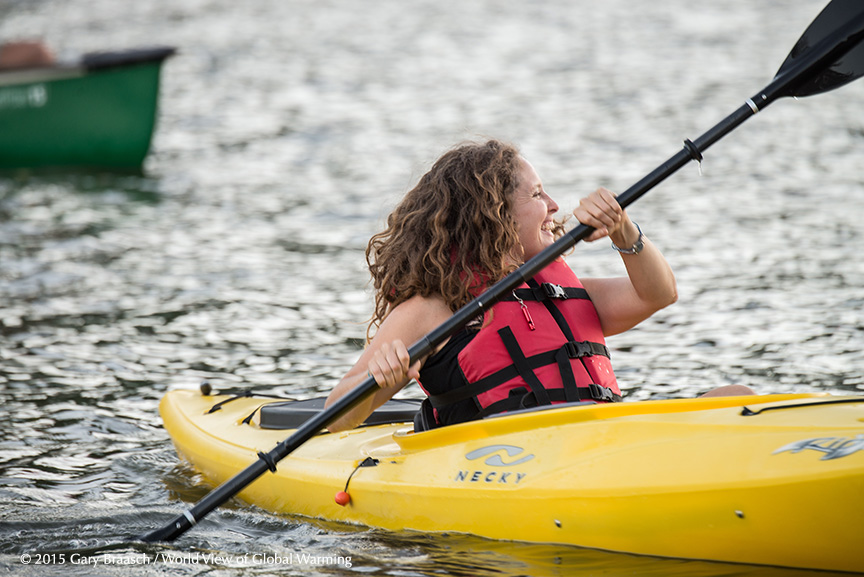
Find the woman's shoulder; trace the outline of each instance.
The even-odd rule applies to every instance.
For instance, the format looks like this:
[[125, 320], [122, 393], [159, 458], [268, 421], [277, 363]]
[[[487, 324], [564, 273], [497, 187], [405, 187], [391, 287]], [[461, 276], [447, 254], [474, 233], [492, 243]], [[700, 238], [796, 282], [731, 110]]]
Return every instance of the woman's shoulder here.
[[443, 323], [452, 315], [443, 298], [414, 296], [401, 303], [392, 309], [381, 324], [376, 330], [370, 346], [374, 346], [375, 342], [390, 342], [396, 339], [408, 344], [416, 342]]
[[395, 320], [411, 322], [415, 322], [419, 324], [431, 324], [433, 325], [429, 330], [447, 320], [453, 314], [443, 297], [436, 295], [427, 296], [415, 295], [396, 306], [388, 315], [388, 319], [395, 317]]

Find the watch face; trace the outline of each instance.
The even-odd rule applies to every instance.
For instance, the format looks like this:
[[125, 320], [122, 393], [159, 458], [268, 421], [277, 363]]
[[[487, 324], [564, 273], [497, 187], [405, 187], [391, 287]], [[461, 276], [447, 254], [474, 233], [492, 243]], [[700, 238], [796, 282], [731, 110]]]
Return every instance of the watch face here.
[[635, 225], [639, 233], [637, 240], [630, 248], [623, 249], [618, 247], [613, 241], [611, 246], [617, 251], [622, 254], [629, 255], [634, 255], [639, 253], [643, 250], [644, 246], [644, 239], [642, 231], [638, 224]]

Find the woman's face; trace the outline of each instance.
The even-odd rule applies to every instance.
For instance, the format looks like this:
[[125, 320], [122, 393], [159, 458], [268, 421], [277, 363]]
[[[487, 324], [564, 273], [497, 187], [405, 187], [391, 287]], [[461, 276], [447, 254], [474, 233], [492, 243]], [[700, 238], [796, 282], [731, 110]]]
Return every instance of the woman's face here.
[[522, 263], [533, 257], [546, 247], [554, 243], [555, 238], [552, 231], [554, 225], [552, 217], [558, 211], [559, 207], [545, 191], [539, 177], [531, 164], [520, 157], [520, 167], [518, 171], [518, 187], [514, 194], [513, 205], [513, 216], [517, 224], [517, 229], [523, 252], [519, 259]]

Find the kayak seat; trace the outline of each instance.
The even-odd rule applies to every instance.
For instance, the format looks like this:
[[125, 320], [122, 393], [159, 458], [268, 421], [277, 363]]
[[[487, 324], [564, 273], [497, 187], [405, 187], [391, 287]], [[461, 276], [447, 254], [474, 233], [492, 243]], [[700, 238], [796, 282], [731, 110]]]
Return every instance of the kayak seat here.
[[[291, 401], [266, 404], [260, 408], [260, 427], [266, 429], [295, 429], [299, 427], [306, 421], [324, 409], [325, 397], [321, 397], [298, 401]], [[420, 409], [421, 399], [391, 399], [370, 415], [363, 424], [368, 425], [404, 423], [413, 422], [416, 415]]]

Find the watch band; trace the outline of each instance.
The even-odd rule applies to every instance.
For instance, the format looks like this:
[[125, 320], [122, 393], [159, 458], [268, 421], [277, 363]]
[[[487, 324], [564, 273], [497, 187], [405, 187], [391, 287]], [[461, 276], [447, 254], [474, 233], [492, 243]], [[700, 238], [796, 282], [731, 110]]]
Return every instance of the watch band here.
[[643, 250], [644, 246], [644, 236], [638, 223], [632, 223], [635, 225], [639, 233], [639, 235], [635, 243], [629, 248], [621, 248], [612, 243], [612, 248], [621, 254], [628, 255], [634, 255], [638, 254]]

